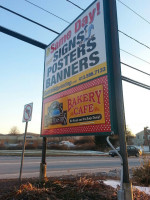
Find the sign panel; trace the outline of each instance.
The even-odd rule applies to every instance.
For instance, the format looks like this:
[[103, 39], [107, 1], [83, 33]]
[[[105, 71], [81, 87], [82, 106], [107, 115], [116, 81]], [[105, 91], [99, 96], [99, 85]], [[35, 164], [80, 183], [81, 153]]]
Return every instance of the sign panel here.
[[108, 84], [109, 86], [108, 71], [106, 53], [105, 30], [104, 23], [103, 0], [99, 0], [95, 2], [85, 11], [67, 28], [46, 48], [45, 55], [44, 83], [43, 96], [42, 130], [41, 136], [79, 135], [103, 134], [110, 134], [112, 130], [110, 115], [110, 98]]
[[31, 121], [32, 116], [33, 104], [34, 103], [29, 103], [31, 104], [26, 104], [24, 107], [23, 115], [23, 119], [22, 122], [26, 122]]
[[[44, 89], [44, 98], [58, 92], [62, 91], [71, 87], [77, 85], [94, 78], [104, 73], [101, 68], [101, 65], [106, 66], [106, 55], [105, 43], [104, 22], [102, 6], [103, 7], [102, 1], [98, 1], [94, 4], [77, 19], [59, 36], [48, 46], [46, 50], [45, 61]], [[105, 68], [105, 75], [107, 68]]]

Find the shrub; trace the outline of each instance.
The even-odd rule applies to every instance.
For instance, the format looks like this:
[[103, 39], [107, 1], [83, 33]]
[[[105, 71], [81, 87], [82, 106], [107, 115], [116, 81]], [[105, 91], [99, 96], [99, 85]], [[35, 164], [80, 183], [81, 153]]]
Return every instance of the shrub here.
[[47, 149], [54, 150], [69, 150], [70, 148], [65, 145], [53, 144], [49, 146], [47, 146]]
[[[109, 147], [110, 149], [109, 143], [108, 145], [106, 138], [108, 137], [106, 136], [101, 136], [97, 135], [99, 136], [95, 136], [95, 143], [98, 149], [102, 151], [108, 151]], [[110, 142], [114, 145], [112, 146], [118, 146], [118, 136], [113, 136], [110, 138]]]
[[25, 149], [30, 150], [37, 149], [37, 147], [35, 145], [31, 144], [27, 144], [25, 147]]
[[73, 142], [75, 145], [79, 145], [88, 144], [93, 144], [94, 142], [94, 137], [90, 136], [83, 136]]
[[74, 150], [96, 150], [96, 147], [94, 143], [93, 144], [91, 143], [87, 143], [80, 145], [76, 145], [74, 148]]
[[10, 147], [12, 146], [5, 148], [8, 150], [22, 150], [22, 146], [20, 146]]
[[143, 163], [142, 166], [139, 167], [134, 169], [133, 172], [133, 180], [137, 182], [138, 183], [142, 184], [146, 186], [149, 186], [150, 184], [150, 160], [149, 158], [145, 158]]

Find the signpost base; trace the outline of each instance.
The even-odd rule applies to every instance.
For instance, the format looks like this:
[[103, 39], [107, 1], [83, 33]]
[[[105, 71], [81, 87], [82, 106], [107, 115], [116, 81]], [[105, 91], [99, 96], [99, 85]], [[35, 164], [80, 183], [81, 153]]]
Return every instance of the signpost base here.
[[47, 181], [46, 171], [47, 167], [47, 165], [42, 163], [40, 163], [40, 178], [39, 176], [40, 181]]
[[120, 200], [125, 200], [125, 198], [124, 195], [125, 197], [124, 193], [125, 195], [124, 190], [118, 190], [117, 195], [117, 199]]
[[132, 183], [131, 182], [129, 183], [123, 183], [123, 185], [125, 196], [125, 200], [133, 200], [133, 192]]

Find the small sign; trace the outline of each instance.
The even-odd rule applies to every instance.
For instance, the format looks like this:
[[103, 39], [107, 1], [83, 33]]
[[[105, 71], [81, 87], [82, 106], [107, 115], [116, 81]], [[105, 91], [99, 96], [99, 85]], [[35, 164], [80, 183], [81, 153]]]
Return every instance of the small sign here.
[[33, 107], [33, 103], [29, 103], [31, 104], [26, 104], [24, 107], [23, 118], [22, 122], [26, 122], [31, 121], [32, 113]]

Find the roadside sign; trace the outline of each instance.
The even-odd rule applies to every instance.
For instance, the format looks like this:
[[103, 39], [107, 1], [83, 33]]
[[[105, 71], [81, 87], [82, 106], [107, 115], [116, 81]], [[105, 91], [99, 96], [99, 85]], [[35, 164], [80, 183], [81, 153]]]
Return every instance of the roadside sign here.
[[116, 113], [113, 101], [114, 94], [112, 80], [113, 82], [112, 74], [111, 57], [108, 52], [110, 43], [108, 42], [107, 33], [107, 19], [104, 7], [104, 0], [98, 0], [94, 2], [70, 25], [45, 49], [45, 62], [44, 71], [43, 90], [42, 127], [41, 136], [48, 136], [95, 135], [111, 135], [112, 132], [117, 133], [115, 129], [116, 122], [114, 114]]
[[44, 81], [43, 88], [42, 126], [41, 136], [43, 136], [42, 161], [40, 168], [40, 178], [46, 178], [46, 142], [47, 136], [65, 136], [94, 135], [107, 136], [118, 133], [120, 142], [120, 153], [122, 157], [122, 166], [123, 172], [121, 178], [121, 189], [118, 193], [118, 197], [122, 197], [124, 199], [133, 199], [132, 185], [129, 179], [129, 174], [125, 133], [124, 107], [123, 98], [120, 59], [117, 16], [116, 7], [116, 0], [96, 0], [46, 48], [45, 55]]
[[23, 119], [22, 122], [26, 122], [25, 127], [24, 139], [22, 152], [21, 161], [20, 172], [19, 177], [19, 181], [21, 184], [22, 178], [22, 171], [24, 159], [24, 155], [26, 142], [26, 137], [28, 125], [28, 122], [31, 121], [33, 107], [33, 103], [28, 103], [30, 104], [26, 104], [24, 107], [23, 115]]
[[29, 103], [31, 104], [26, 104], [24, 107], [23, 115], [23, 119], [22, 122], [26, 122], [31, 121], [32, 116], [33, 104], [34, 103]]

